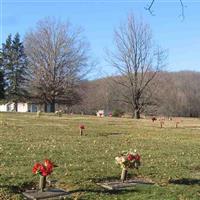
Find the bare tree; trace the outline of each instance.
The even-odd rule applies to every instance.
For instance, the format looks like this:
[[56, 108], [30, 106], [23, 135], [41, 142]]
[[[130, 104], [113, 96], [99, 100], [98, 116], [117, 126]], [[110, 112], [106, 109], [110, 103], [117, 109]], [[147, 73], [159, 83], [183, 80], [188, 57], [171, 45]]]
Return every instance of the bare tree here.
[[39, 99], [45, 103], [51, 104], [51, 111], [54, 112], [55, 110], [55, 102], [62, 103], [68, 105], [72, 105], [76, 103], [80, 100], [76, 89], [80, 81], [83, 76], [87, 71], [88, 67], [88, 57], [87, 53], [88, 49], [88, 45], [85, 41], [83, 37], [81, 37], [81, 29], [73, 30], [69, 23], [62, 23], [51, 18], [47, 18], [38, 22], [36, 30], [31, 31], [26, 34], [24, 43], [25, 47], [26, 54], [28, 58], [30, 74], [29, 81], [29, 86], [31, 89], [34, 98]]
[[129, 15], [127, 23], [120, 26], [115, 32], [115, 39], [116, 51], [109, 53], [108, 59], [112, 66], [116, 68], [120, 76], [118, 76], [115, 80], [116, 83], [121, 86], [121, 95], [118, 97], [119, 101], [122, 101], [130, 105], [134, 118], [140, 118], [140, 114], [146, 106], [152, 104], [152, 89], [154, 82], [153, 80], [164, 65], [165, 53], [157, 47], [155, 47], [152, 39], [152, 35], [149, 26], [143, 23], [144, 22], [137, 23], [132, 15]]

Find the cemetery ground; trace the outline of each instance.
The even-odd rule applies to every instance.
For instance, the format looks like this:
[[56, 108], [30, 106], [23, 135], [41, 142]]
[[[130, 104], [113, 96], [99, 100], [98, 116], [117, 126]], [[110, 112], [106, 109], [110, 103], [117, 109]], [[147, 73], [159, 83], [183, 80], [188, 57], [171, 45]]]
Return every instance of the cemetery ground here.
[[[64, 115], [60, 117], [50, 114], [43, 114], [39, 117], [34, 114], [28, 113], [24, 114], [16, 113], [0, 113], [0, 199], [22, 199], [21, 192], [27, 189], [34, 188], [38, 185], [39, 177], [32, 174], [32, 168], [35, 162], [39, 162], [47, 158], [51, 160], [58, 166], [49, 178], [53, 180], [57, 179], [56, 187], [64, 189], [70, 192], [72, 199], [80, 200], [93, 199], [102, 199], [135, 200], [152, 199], [173, 200], [200, 199], [200, 119], [182, 118], [182, 122], [175, 129], [175, 122], [166, 120], [162, 129], [158, 121], [152, 122], [151, 119], [145, 119], [137, 120], [125, 118], [116, 118], [112, 117], [98, 118], [94, 116], [75, 116]], [[141, 156], [141, 166], [138, 170], [129, 170], [129, 177], [137, 176], [154, 181], [155, 185], [136, 185], [135, 187], [124, 190], [110, 191], [100, 187], [97, 183], [102, 182], [120, 179], [121, 170], [119, 166], [115, 164], [115, 158], [122, 150], [129, 150], [136, 149]], [[80, 124], [84, 124], [85, 128], [82, 137], [78, 131]]]

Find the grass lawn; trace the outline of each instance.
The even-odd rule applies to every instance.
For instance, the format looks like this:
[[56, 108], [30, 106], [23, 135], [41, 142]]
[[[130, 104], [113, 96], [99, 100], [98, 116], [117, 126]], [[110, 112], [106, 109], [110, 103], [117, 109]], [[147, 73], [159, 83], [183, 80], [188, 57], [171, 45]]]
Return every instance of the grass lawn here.
[[[71, 192], [72, 196], [71, 199], [82, 200], [94, 199], [123, 200], [135, 200], [152, 199], [173, 200], [200, 199], [200, 119], [195, 119], [183, 118], [177, 129], [174, 121], [166, 121], [163, 129], [161, 129], [158, 122], [153, 122], [149, 119], [136, 120], [121, 118], [100, 118], [89, 116], [67, 116], [59, 117], [52, 115], [44, 114], [39, 118], [34, 114], [29, 113], [25, 114], [15, 113], [0, 113], [0, 199], [22, 199], [21, 190], [37, 186], [39, 177], [32, 174], [32, 168], [35, 162], [39, 162], [48, 158], [55, 162], [58, 166], [51, 175], [51, 179], [58, 179], [57, 187], [63, 188]], [[154, 185], [140, 185], [126, 191], [109, 192], [100, 187], [96, 183], [98, 182], [120, 178], [121, 168], [115, 164], [114, 158], [122, 151], [132, 149], [138, 150], [142, 157], [141, 161], [142, 165], [138, 173], [131, 169], [130, 176], [138, 175], [152, 180], [157, 183]], [[79, 125], [83, 123], [86, 127], [84, 136], [79, 136]]]

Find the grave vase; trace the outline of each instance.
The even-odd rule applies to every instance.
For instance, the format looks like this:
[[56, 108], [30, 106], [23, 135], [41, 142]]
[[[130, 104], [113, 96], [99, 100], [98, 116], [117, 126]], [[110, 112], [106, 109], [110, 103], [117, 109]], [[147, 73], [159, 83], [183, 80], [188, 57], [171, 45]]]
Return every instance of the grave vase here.
[[125, 168], [122, 169], [121, 177], [121, 181], [124, 182], [127, 178], [128, 170]]
[[39, 189], [42, 193], [43, 192], [46, 186], [46, 176], [40, 176], [39, 185]]
[[84, 135], [83, 134], [83, 130], [84, 129], [80, 128], [80, 136]]

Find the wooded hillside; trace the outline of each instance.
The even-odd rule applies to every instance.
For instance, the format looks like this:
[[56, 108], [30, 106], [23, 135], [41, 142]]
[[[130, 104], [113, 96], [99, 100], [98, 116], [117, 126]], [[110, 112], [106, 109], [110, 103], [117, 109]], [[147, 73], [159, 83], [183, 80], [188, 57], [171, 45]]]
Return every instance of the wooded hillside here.
[[[160, 72], [154, 81], [151, 93], [152, 93], [150, 104], [145, 107], [142, 113], [146, 115], [155, 115], [176, 116], [199, 117], [200, 115], [200, 72], [184, 71], [179, 72]], [[86, 81], [81, 84], [82, 103], [78, 106], [72, 108], [73, 112], [78, 112], [82, 111], [86, 114], [93, 114], [100, 109], [104, 109], [107, 113], [112, 112], [116, 110], [120, 110], [127, 113], [131, 111], [128, 105], [124, 102], [119, 101], [121, 91], [119, 85], [116, 84], [114, 80], [117, 77], [109, 77], [91, 81]]]

